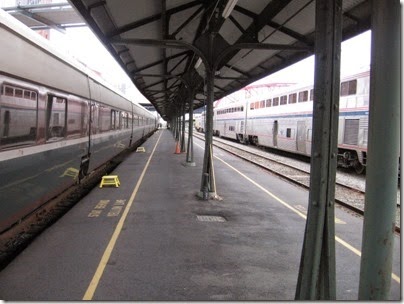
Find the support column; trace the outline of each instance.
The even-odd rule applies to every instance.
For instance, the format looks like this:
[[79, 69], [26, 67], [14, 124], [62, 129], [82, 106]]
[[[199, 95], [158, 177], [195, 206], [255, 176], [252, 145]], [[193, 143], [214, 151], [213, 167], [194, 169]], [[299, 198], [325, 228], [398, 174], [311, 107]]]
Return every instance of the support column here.
[[381, 301], [389, 299], [391, 282], [392, 262], [397, 196], [398, 168], [400, 140], [400, 69], [401, 65], [400, 54], [400, 13], [401, 9], [399, 0], [387, 0], [383, 1], [372, 1], [372, 26], [370, 92], [368, 146], [366, 177], [366, 187], [362, 249], [359, 294], [359, 300], [374, 300]]
[[340, 68], [342, 8], [342, 0], [316, 0], [315, 70], [313, 117], [313, 132], [311, 158], [310, 190], [307, 219], [302, 252], [295, 300], [336, 300], [336, 294], [334, 202], [336, 171], [339, 107]]
[[213, 72], [210, 71], [206, 73], [207, 96], [206, 115], [205, 117], [206, 121], [205, 126], [205, 148], [203, 168], [203, 173], [201, 187], [202, 196], [205, 200], [216, 196], [215, 178], [213, 168], [213, 148], [212, 144], [213, 140], [213, 112], [214, 92], [213, 90], [214, 76]]
[[195, 161], [194, 163], [193, 148], [193, 132], [194, 128], [193, 123], [193, 95], [192, 93], [190, 98], [189, 105], [189, 118], [188, 135], [187, 150], [186, 161], [183, 165], [194, 167], [192, 166], [196, 166]]
[[185, 113], [186, 115], [185, 107], [186, 109], [185, 104], [186, 104], [185, 99], [182, 105], [182, 117], [181, 134], [181, 153], [184, 153], [185, 151]]
[[206, 75], [207, 96], [206, 113], [205, 120], [206, 118], [205, 131], [205, 146], [203, 168], [202, 179], [200, 193], [202, 198], [206, 200], [210, 198], [217, 198], [216, 189], [213, 160], [213, 114], [214, 92], [214, 74], [215, 72], [213, 68], [213, 45], [214, 37], [215, 33], [211, 33], [209, 37], [209, 54], [208, 59], [209, 63], [207, 67], [205, 67]]

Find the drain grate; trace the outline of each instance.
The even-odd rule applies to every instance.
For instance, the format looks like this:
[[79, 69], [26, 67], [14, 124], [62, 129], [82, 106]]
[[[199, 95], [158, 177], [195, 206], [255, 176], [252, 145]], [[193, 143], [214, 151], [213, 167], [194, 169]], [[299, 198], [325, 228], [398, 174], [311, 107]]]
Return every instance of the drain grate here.
[[198, 221], [207, 222], [224, 222], [227, 220], [224, 217], [215, 215], [197, 215], [197, 219]]

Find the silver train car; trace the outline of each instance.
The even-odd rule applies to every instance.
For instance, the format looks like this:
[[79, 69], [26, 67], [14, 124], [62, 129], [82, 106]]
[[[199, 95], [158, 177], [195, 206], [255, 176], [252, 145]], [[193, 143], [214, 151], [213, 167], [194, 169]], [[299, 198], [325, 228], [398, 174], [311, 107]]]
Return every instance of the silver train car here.
[[0, 10], [0, 192], [0, 232], [4, 231], [48, 201], [59, 194], [127, 148], [156, 129], [157, 123], [155, 115], [124, 97], [70, 58], [60, 53], [43, 38]]
[[[221, 103], [214, 110], [213, 135], [228, 138], [248, 144], [253, 144], [310, 156], [312, 139], [313, 85], [309, 86], [291, 86], [275, 90], [267, 94], [252, 99], [240, 101], [225, 105]], [[338, 134], [338, 165], [342, 167], [352, 167], [359, 173], [363, 172], [366, 166], [369, 104], [369, 71], [365, 71], [341, 80], [339, 125]], [[198, 126], [203, 125], [203, 122], [197, 121]], [[199, 127], [200, 131], [204, 127]]]

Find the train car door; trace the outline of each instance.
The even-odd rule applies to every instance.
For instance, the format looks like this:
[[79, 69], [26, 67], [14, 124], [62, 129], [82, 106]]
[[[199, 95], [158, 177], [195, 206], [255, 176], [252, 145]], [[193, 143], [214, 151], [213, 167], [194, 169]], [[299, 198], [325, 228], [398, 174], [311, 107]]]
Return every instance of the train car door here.
[[46, 136], [46, 140], [49, 141], [59, 140], [65, 137], [67, 132], [66, 128], [67, 114], [67, 99], [65, 98], [58, 97], [54, 95], [49, 94], [47, 99], [46, 114], [46, 128], [47, 132]]
[[306, 128], [305, 121], [297, 121], [297, 134], [296, 138], [297, 142], [297, 151], [302, 153], [306, 154], [306, 136], [305, 138]]

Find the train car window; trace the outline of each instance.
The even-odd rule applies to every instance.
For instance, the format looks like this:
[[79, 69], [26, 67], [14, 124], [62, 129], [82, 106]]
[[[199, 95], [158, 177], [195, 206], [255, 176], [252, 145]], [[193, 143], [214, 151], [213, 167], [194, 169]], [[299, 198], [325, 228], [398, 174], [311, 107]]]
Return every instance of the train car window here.
[[265, 108], [265, 100], [262, 100], [260, 103], [260, 108]]
[[273, 102], [272, 106], [278, 106], [279, 104], [279, 97], [275, 97], [274, 99], [273, 97]]
[[255, 109], [259, 109], [260, 105], [259, 101], [258, 101], [256, 102], [255, 103], [255, 107], [254, 105]]
[[295, 93], [291, 94], [289, 94], [289, 104], [293, 104], [297, 102], [297, 94]]
[[313, 101], [314, 89], [311, 89], [310, 92], [310, 101]]
[[113, 130], [115, 129], [116, 121], [115, 114], [115, 110], [111, 110], [111, 128], [109, 129]]
[[9, 96], [14, 96], [14, 90], [13, 88], [8, 86], [4, 86], [4, 95]]
[[87, 132], [87, 125], [88, 123], [87, 119], [88, 115], [88, 111], [87, 102], [83, 100], [68, 100], [68, 112], [67, 117], [68, 115], [67, 126], [67, 137], [78, 136], [84, 136]]
[[242, 105], [241, 109], [242, 113], [244, 111], [244, 107]]
[[24, 92], [24, 98], [27, 99], [31, 99], [31, 92], [26, 90]]
[[299, 104], [301, 102], [307, 102], [308, 100], [308, 91], [302, 91], [300, 92], [299, 93], [298, 100]]
[[353, 95], [356, 94], [357, 88], [357, 80], [355, 79], [356, 80], [346, 81], [341, 83], [340, 95], [343, 96]]
[[312, 129], [308, 129], [307, 132], [307, 141], [311, 141], [312, 139]]
[[266, 102], [266, 107], [271, 107], [271, 105], [272, 99], [267, 99]]
[[250, 103], [250, 110], [254, 110], [254, 103]]
[[31, 99], [32, 100], [36, 100], [37, 99], [37, 95], [36, 92], [31, 92], [30, 100]]
[[111, 119], [110, 108], [105, 106], [101, 106], [100, 104], [99, 109], [99, 127], [101, 132], [105, 132], [110, 130], [111, 124]]
[[287, 128], [286, 131], [286, 136], [287, 138], [291, 138], [292, 136], [292, 129], [291, 128]]
[[57, 97], [49, 94], [46, 109], [46, 140], [53, 141], [63, 139], [66, 135], [67, 100], [64, 98]]
[[287, 104], [287, 95], [284, 95], [280, 97], [280, 105], [284, 105]]
[[115, 110], [111, 110], [111, 130], [116, 130], [121, 129], [121, 120], [120, 111]]
[[117, 111], [116, 115], [117, 113], [118, 122], [117, 129], [122, 129], [123, 123], [122, 116], [122, 112], [118, 111]]
[[128, 114], [127, 112], [123, 112], [122, 114], [123, 118], [122, 116], [123, 122], [123, 128], [128, 129], [129, 127], [129, 123]]
[[[10, 148], [23, 145], [30, 145], [35, 144], [37, 133], [37, 100], [25, 99], [23, 94], [24, 90], [20, 88], [5, 85], [1, 91], [0, 102], [1, 111], [0, 114], [0, 143], [1, 149]], [[27, 91], [30, 96], [33, 91], [27, 90]]]
[[23, 90], [21, 89], [15, 89], [15, 97], [20, 98], [24, 97], [23, 96]]
[[100, 127], [99, 122], [100, 122], [99, 117], [99, 108], [98, 104], [94, 103], [92, 103], [91, 106], [91, 134], [97, 134], [99, 131]]

